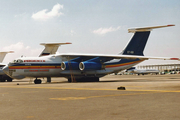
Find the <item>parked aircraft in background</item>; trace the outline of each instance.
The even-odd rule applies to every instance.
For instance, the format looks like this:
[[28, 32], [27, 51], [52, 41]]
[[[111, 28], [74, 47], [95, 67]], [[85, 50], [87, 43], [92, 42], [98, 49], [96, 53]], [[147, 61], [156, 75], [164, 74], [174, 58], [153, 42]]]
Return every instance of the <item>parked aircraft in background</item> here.
[[142, 74], [140, 75], [151, 74], [159, 74], [160, 71], [155, 69], [137, 69], [134, 67], [132, 67], [126, 70], [127, 72], [139, 75]]
[[15, 51], [6, 51], [4, 52], [0, 52], [0, 82], [5, 82], [7, 79], [7, 82], [11, 82], [12, 80], [12, 78], [7, 75], [3, 72], [2, 68], [8, 64], [2, 63], [7, 53], [12, 53]]
[[39, 57], [24, 57], [15, 59], [14, 61], [10, 63], [4, 68], [4, 72], [13, 78], [18, 79], [22, 79], [26, 77], [28, 77], [35, 78], [34, 83], [36, 84], [41, 83], [41, 79], [37, 79], [39, 78], [46, 77], [49, 82], [51, 81], [51, 77], [63, 77], [67, 78], [69, 82], [80, 81], [99, 81], [99, 78], [111, 73], [116, 73], [123, 70], [130, 68], [145, 60], [151, 59], [172, 60], [179, 60], [179, 58], [156, 57], [154, 57], [144, 56], [143, 52], [151, 30], [157, 28], [168, 27], [173, 26], [175, 25], [167, 25], [163, 26], [147, 27], [141, 28], [129, 29], [128, 31], [132, 33], [134, 33], [134, 35], [128, 44], [125, 48], [121, 53], [121, 54], [116, 55], [112, 54], [111, 55], [103, 54], [93, 54], [69, 53], [50, 55]]

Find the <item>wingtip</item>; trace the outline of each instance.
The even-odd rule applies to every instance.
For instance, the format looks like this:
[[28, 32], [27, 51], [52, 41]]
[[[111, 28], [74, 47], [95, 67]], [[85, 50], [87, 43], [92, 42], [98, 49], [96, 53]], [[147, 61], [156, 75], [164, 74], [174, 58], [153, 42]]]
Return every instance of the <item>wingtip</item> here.
[[14, 51], [9, 51], [9, 53], [14, 53]]
[[1, 52], [0, 53], [14, 53], [14, 51], [3, 51]]
[[67, 44], [71, 44], [73, 43], [67, 42], [65, 43]]
[[170, 60], [179, 60], [180, 62], [180, 59], [178, 58], [170, 58]]
[[176, 26], [173, 24], [168, 24], [170, 25], [166, 25], [169, 26]]

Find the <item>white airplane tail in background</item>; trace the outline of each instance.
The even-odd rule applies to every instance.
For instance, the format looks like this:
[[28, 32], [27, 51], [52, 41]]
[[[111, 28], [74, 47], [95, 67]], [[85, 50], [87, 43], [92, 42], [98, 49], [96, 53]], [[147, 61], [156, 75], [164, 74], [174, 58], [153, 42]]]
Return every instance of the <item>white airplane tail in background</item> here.
[[56, 54], [57, 50], [58, 50], [59, 46], [68, 44], [72, 44], [67, 42], [65, 43], [41, 43], [40, 45], [46, 46], [45, 47], [45, 48], [39, 56], [39, 57], [48, 55], [52, 54]]
[[14, 53], [14, 51], [3, 51], [5, 52], [0, 52], [0, 63], [2, 63], [2, 61], [3, 61], [5, 56], [6, 56], [7, 53]]

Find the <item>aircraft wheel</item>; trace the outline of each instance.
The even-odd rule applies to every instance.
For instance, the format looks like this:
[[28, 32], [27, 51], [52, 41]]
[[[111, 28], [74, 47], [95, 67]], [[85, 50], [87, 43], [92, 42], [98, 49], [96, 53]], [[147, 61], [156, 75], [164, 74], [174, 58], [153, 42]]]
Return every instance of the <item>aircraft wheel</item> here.
[[68, 78], [68, 82], [71, 83], [72, 82], [71, 78]]
[[0, 82], [5, 82], [5, 78], [4, 80], [3, 76], [0, 76]]
[[8, 78], [7, 81], [8, 82], [12, 82], [12, 78]]
[[99, 78], [98, 77], [94, 79], [96, 81], [94, 82], [99, 82]]
[[0, 79], [0, 82], [5, 82], [5, 79]]
[[51, 83], [51, 77], [47, 77], [47, 82], [50, 83]]
[[88, 78], [84, 78], [76, 79], [77, 82], [99, 82], [99, 78], [97, 77], [86, 77]]
[[97, 77], [93, 77], [95, 78], [89, 78], [89, 81], [92, 82], [99, 82], [99, 78]]
[[41, 84], [42, 83], [41, 79], [35, 79], [34, 82], [36, 84]]

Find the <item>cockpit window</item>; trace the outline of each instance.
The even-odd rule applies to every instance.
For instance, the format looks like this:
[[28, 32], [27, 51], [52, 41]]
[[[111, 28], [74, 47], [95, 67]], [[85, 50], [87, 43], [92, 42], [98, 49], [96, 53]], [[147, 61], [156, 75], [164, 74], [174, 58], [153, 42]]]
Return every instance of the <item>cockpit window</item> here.
[[20, 59], [17, 60], [14, 60], [13, 63], [22, 63], [24, 61]]

